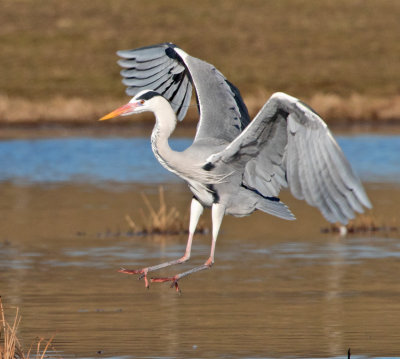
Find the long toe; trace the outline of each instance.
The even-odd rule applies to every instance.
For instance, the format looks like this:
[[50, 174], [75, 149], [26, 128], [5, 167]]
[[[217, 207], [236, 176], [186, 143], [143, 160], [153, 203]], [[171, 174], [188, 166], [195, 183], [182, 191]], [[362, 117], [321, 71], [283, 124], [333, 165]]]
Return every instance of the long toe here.
[[176, 275], [172, 277], [161, 277], [151, 278], [151, 282], [154, 283], [172, 282], [171, 287], [175, 287], [175, 288], [177, 292], [181, 292], [178, 284], [179, 276], [180, 275]]
[[141, 274], [145, 273], [145, 270], [144, 269], [134, 270], [130, 270], [125, 268], [121, 268], [117, 271], [121, 273], [132, 274]]
[[172, 281], [173, 282], [177, 280], [177, 276], [172, 276], [174, 277], [152, 277], [151, 280], [152, 283], [159, 283]]
[[149, 282], [147, 278], [148, 268], [146, 268], [135, 270], [131, 270], [123, 268], [119, 268], [118, 272], [128, 274], [140, 274], [139, 278], [137, 279], [144, 279], [145, 283], [145, 286], [148, 290], [149, 286]]

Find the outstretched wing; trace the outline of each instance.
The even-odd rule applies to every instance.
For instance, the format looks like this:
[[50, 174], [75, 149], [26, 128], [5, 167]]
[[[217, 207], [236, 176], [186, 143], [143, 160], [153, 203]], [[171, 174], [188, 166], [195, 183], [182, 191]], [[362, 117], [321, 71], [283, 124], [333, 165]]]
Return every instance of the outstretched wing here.
[[182, 61], [177, 59], [172, 44], [162, 44], [154, 46], [144, 47], [132, 50], [123, 50], [116, 52], [122, 59], [118, 61], [119, 65], [124, 68], [121, 72], [122, 79], [123, 84], [127, 86], [126, 93], [130, 96], [134, 96], [141, 91], [146, 89], [155, 91], [164, 96], [171, 104], [179, 120], [181, 120], [185, 117], [192, 95], [192, 85], [186, 69]]
[[118, 51], [117, 53], [122, 59], [117, 63], [124, 68], [121, 72], [123, 82], [127, 87], [126, 94], [133, 96], [145, 89], [156, 91], [165, 97], [171, 104], [179, 120], [185, 117], [192, 95], [192, 84], [195, 88], [198, 106], [200, 114], [198, 129], [195, 140], [213, 138], [231, 142], [249, 124], [249, 116], [238, 89], [232, 84], [213, 66], [189, 55], [175, 45], [170, 43], [157, 45], [131, 50]]
[[343, 153], [324, 122], [313, 110], [297, 99], [282, 93], [276, 93], [270, 98], [247, 128], [229, 145], [222, 151], [209, 157], [204, 168], [212, 169], [220, 163], [228, 163], [243, 171], [243, 185], [256, 190], [265, 196], [277, 196], [282, 186], [290, 188], [291, 192], [296, 198], [306, 200], [309, 205], [317, 207], [328, 221], [346, 223], [354, 217], [354, 212], [363, 212], [363, 206], [370, 208], [371, 204], [360, 181], [353, 171]]

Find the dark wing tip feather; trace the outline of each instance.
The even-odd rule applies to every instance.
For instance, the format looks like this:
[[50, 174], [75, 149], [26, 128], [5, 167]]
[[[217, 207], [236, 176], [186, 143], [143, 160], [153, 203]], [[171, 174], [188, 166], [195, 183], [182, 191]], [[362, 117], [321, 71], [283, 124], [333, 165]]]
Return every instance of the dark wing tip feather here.
[[143, 47], [130, 50], [121, 50], [117, 51], [117, 55], [122, 58], [117, 62], [123, 69], [120, 73], [122, 77], [122, 81], [126, 87], [126, 94], [130, 96], [134, 96], [142, 90], [149, 90], [157, 92], [168, 100], [173, 108], [179, 120], [182, 120], [186, 115], [192, 92], [191, 78], [188, 70], [182, 59], [175, 50], [178, 46], [169, 42]]

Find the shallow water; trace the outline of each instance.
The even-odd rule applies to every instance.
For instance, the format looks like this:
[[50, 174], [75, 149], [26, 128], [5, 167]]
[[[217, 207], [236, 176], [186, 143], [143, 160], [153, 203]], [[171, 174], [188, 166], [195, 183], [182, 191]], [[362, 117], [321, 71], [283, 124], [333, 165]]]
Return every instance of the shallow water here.
[[[152, 155], [149, 138], [130, 138], [113, 137], [109, 138], [76, 138], [32, 139], [5, 140], [0, 142], [0, 181], [27, 182], [41, 183], [48, 182], [60, 182], [71, 181], [85, 183], [89, 182], [94, 183], [101, 181], [161, 183], [166, 182], [175, 182], [179, 179], [175, 175], [165, 171]], [[354, 168], [365, 181], [376, 182], [400, 182], [400, 136], [364, 135], [362, 136], [337, 136], [338, 142]], [[177, 150], [182, 150], [189, 146], [192, 140], [187, 138], [175, 138], [170, 141], [173, 148]]]
[[[158, 186], [150, 181], [145, 185], [125, 174], [126, 161], [116, 163], [107, 141], [90, 150], [90, 144], [80, 139], [64, 153], [62, 170], [54, 168], [59, 161], [52, 159], [48, 144], [35, 143], [21, 158], [31, 158], [35, 163], [29, 171], [34, 175], [9, 175], [14, 170], [4, 166], [7, 156], [2, 157], [3, 168], [8, 174], [0, 184], [0, 294], [10, 316], [14, 305], [23, 313], [20, 333], [27, 347], [36, 336], [49, 337], [56, 333], [54, 345], [63, 357], [91, 358], [100, 357], [204, 358], [225, 357], [241, 358], [310, 357], [326, 358], [345, 357], [350, 346], [354, 356], [383, 357], [400, 357], [400, 235], [398, 231], [355, 235], [344, 237], [320, 232], [327, 224], [317, 211], [283, 193], [282, 198], [297, 216], [298, 221], [288, 222], [260, 213], [244, 218], [225, 217], [217, 245], [215, 266], [211, 269], [181, 280], [182, 295], [178, 295], [168, 284], [153, 284], [149, 291], [133, 276], [117, 273], [119, 267], [137, 268], [182, 256], [187, 236], [130, 236], [124, 216], [128, 214], [137, 222], [141, 221], [140, 209], [145, 207], [140, 194], [145, 192], [156, 208], [158, 199]], [[346, 138], [340, 143], [363, 179], [369, 181], [379, 174], [383, 181], [366, 183], [378, 222], [399, 227], [400, 197], [398, 156], [389, 156], [391, 165], [385, 165], [380, 150], [382, 143], [373, 151], [367, 152], [363, 141], [364, 157], [345, 147]], [[157, 174], [157, 178], [164, 183], [167, 204], [176, 206], [185, 221], [191, 196], [184, 184]], [[173, 274], [201, 263], [208, 257], [210, 235], [196, 235], [190, 263], [157, 272], [162, 275]], [[48, 161], [33, 160], [36, 145], [44, 146], [39, 157], [48, 155]], [[119, 150], [119, 157], [129, 157], [128, 143]], [[210, 227], [210, 212], [205, 211], [204, 226]], [[360, 165], [363, 157], [372, 158], [374, 163]], [[96, 175], [97, 162], [107, 166]], [[86, 151], [99, 158], [84, 160]], [[81, 160], [83, 172], [74, 170]], [[151, 166], [146, 174], [159, 170]], [[89, 167], [88, 160], [96, 163]]]

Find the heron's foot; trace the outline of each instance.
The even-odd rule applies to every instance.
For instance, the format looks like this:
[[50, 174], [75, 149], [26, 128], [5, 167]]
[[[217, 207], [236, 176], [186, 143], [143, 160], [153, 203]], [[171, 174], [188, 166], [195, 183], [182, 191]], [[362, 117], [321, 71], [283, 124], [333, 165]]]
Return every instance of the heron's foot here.
[[176, 260], [166, 262], [141, 269], [135, 270], [129, 270], [124, 268], [120, 268], [119, 272], [129, 274], [140, 274], [139, 279], [145, 278], [144, 279], [146, 288], [149, 288], [149, 282], [147, 278], [147, 274], [150, 272], [163, 268], [174, 265], [183, 263], [189, 260], [190, 256], [190, 253], [186, 252], [184, 256]]
[[152, 283], [172, 282], [171, 287], [175, 287], [176, 291], [180, 293], [181, 293], [181, 291], [179, 287], [178, 282], [180, 279], [196, 272], [211, 268], [213, 264], [213, 259], [209, 258], [203, 265], [193, 268], [192, 269], [182, 273], [176, 274], [175, 276], [171, 277], [155, 277], [150, 279]]
[[144, 279], [146, 288], [149, 289], [149, 282], [147, 278], [148, 270], [149, 272], [148, 268], [146, 268], [135, 270], [131, 270], [123, 268], [120, 268], [118, 272], [128, 274], [139, 274], [138, 280]]
[[162, 277], [152, 278], [149, 280], [153, 283], [172, 282], [171, 287], [175, 287], [176, 291], [180, 293], [181, 293], [181, 291], [178, 284], [178, 280], [181, 278], [179, 274], [172, 277]]

